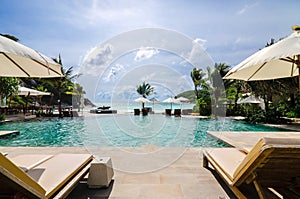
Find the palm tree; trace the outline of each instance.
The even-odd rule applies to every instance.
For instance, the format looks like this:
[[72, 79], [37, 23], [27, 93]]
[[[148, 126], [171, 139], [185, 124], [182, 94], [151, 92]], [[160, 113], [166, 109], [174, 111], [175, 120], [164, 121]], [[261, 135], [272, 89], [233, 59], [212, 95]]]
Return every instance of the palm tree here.
[[80, 107], [84, 104], [81, 104], [81, 99], [84, 94], [86, 94], [86, 93], [83, 88], [80, 84], [76, 83], [74, 86], [73, 90], [72, 95], [77, 96], [78, 112], [80, 112]]
[[203, 69], [194, 68], [190, 74], [191, 77], [194, 84], [194, 88], [196, 97], [196, 99], [200, 99], [199, 98], [198, 88], [205, 83], [205, 80], [202, 78], [206, 75], [205, 74], [202, 70]]
[[[141, 85], [137, 86], [137, 90], [136, 90], [138, 94], [139, 94], [143, 97], [145, 98], [150, 95], [155, 93], [154, 90], [154, 88], [148, 83], [143, 82]], [[142, 108], [144, 109], [144, 101], [142, 104]]]
[[217, 114], [215, 115], [221, 115], [225, 112], [224, 107], [224, 101], [226, 104], [226, 95], [225, 88], [231, 88], [229, 87], [233, 84], [233, 80], [227, 80], [223, 81], [222, 77], [226, 75], [229, 70], [230, 66], [224, 63], [215, 63], [213, 71], [210, 67], [207, 67], [207, 72], [209, 84], [211, 86], [210, 91], [211, 89], [212, 103], [213, 107]]
[[[72, 75], [73, 71], [73, 67], [71, 67], [66, 70], [65, 71], [63, 66], [62, 70], [63, 77], [57, 78], [53, 80], [53, 79], [48, 82], [54, 88], [56, 88], [56, 92], [58, 96], [58, 105], [59, 117], [62, 117], [62, 106], [61, 108], [62, 102], [62, 93], [65, 93], [72, 90], [73, 86], [73, 84], [71, 80], [79, 76], [80, 75]], [[59, 55], [58, 59], [53, 59], [54, 61], [58, 63], [62, 66], [62, 63], [60, 55]]]

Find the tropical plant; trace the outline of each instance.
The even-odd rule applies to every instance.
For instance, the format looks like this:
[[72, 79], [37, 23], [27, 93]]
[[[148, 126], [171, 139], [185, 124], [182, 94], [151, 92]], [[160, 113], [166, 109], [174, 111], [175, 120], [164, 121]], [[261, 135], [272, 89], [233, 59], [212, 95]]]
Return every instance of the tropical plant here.
[[0, 34], [0, 35], [10, 39], [16, 42], [20, 41], [19, 40], [18, 38], [12, 35], [6, 34]]
[[[50, 92], [55, 93], [56, 93], [57, 97], [58, 105], [59, 117], [62, 117], [62, 95], [66, 95], [67, 92], [72, 92], [73, 88], [72, 78], [73, 79], [79, 76], [77, 74], [73, 75], [72, 76], [73, 71], [73, 67], [69, 67], [66, 71], [62, 66], [62, 72], [63, 76], [58, 78], [50, 79], [46, 80], [48, 85], [51, 85], [49, 86], [53, 89], [54, 88], [56, 89]], [[58, 59], [52, 59], [56, 62], [63, 66], [62, 64], [62, 61], [60, 55], [59, 55]]]
[[194, 89], [196, 97], [196, 99], [199, 99], [199, 95], [198, 90], [203, 84], [204, 86], [205, 81], [204, 78], [205, 74], [202, 69], [194, 68], [193, 69], [190, 74], [191, 77], [194, 84]]
[[[150, 95], [155, 93], [154, 91], [154, 87], [153, 87], [148, 83], [143, 82], [142, 84], [137, 86], [137, 90], [136, 90], [138, 94], [139, 94], [143, 97], [145, 98]], [[144, 110], [144, 103], [142, 103], [142, 107]]]
[[86, 94], [86, 93], [83, 88], [80, 84], [76, 83], [77, 84], [74, 84], [73, 92], [71, 93], [74, 97], [75, 95], [75, 99], [73, 104], [76, 104], [78, 107], [78, 111], [80, 111], [80, 108], [84, 105], [82, 104], [81, 103], [82, 99], [81, 101], [83, 95]]
[[11, 96], [17, 92], [18, 90], [19, 83], [19, 79], [14, 77], [0, 77], [0, 104], [2, 103], [2, 99], [5, 98], [7, 98]]

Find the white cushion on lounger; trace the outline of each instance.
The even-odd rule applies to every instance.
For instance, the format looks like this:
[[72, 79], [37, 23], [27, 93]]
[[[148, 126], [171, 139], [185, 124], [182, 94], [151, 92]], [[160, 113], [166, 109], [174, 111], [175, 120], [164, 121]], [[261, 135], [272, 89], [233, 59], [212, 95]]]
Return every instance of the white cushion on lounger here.
[[54, 156], [52, 155], [44, 155], [36, 154], [38, 155], [33, 154], [31, 155], [22, 155], [14, 157], [9, 157], [9, 158], [14, 164], [18, 166], [26, 172], [27, 172], [31, 169], [37, 166], [47, 160]]
[[[233, 180], [234, 172], [235, 172], [237, 168], [246, 156], [244, 153], [235, 148], [214, 148], [210, 149], [205, 150], [209, 153], [205, 154], [210, 157], [214, 162], [214, 164], [218, 165], [219, 169], [220, 167], [224, 173], [230, 180]], [[230, 154], [231, 155], [226, 155], [226, 154]]]
[[89, 154], [58, 154], [49, 159], [30, 170], [26, 173], [29, 175], [39, 183], [46, 191], [46, 198], [52, 195], [68, 181], [74, 175], [84, 167], [87, 163], [91, 161], [93, 157]]

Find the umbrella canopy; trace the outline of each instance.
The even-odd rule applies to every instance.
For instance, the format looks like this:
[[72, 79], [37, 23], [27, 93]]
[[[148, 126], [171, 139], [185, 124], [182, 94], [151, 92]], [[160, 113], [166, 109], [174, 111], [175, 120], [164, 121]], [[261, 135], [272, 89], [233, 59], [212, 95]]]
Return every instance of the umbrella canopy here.
[[140, 97], [134, 100], [134, 101], [139, 103], [143, 103], [150, 102], [149, 100], [143, 97]]
[[180, 101], [172, 97], [166, 99], [162, 102], [169, 103], [175, 103], [180, 104]]
[[159, 102], [159, 100], [155, 98], [151, 98], [150, 101], [154, 103], [155, 102]]
[[243, 99], [239, 99], [237, 103], [238, 104], [248, 103], [253, 104], [260, 104], [265, 102], [261, 99], [255, 97], [255, 96], [252, 95], [248, 97]]
[[185, 103], [190, 101], [190, 100], [184, 97], [180, 97], [176, 99], [180, 102], [181, 102]]
[[173, 103], [180, 104], [180, 101], [172, 97], [166, 99], [162, 102], [169, 103], [171, 104], [171, 108], [172, 110], [172, 105]]
[[60, 77], [62, 76], [61, 65], [56, 63], [50, 58], [32, 49], [12, 40], [7, 38], [0, 35], [0, 76], [13, 77], [37, 77], [41, 78]]
[[[293, 26], [294, 32], [289, 36], [285, 38], [270, 46], [266, 47], [249, 57], [233, 68], [225, 75], [224, 79], [236, 79], [248, 81], [262, 80], [266, 80], [280, 78], [299, 76], [299, 80], [300, 78], [299, 72], [300, 68], [300, 26]], [[299, 85], [299, 91], [300, 89], [300, 83]]]
[[50, 95], [52, 94], [48, 92], [44, 92], [32, 89], [25, 87], [19, 87], [18, 90], [18, 95], [22, 95], [27, 96], [27, 95], [34, 96], [49, 95]]

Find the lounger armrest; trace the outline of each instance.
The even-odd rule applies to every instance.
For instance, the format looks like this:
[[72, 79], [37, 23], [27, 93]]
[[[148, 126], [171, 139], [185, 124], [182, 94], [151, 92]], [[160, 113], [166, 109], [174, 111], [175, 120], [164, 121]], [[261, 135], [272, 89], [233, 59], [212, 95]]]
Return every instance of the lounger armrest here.
[[8, 184], [8, 181], [12, 182], [14, 184], [14, 188], [16, 191], [16, 193], [22, 193], [22, 195], [27, 197], [30, 198], [34, 199], [36, 198], [41, 199], [45, 198], [46, 199], [46, 197], [21, 180], [2, 167], [0, 167], [0, 171], [1, 175], [0, 179], [3, 178], [5, 178], [5, 180]]
[[34, 190], [42, 195], [44, 195], [46, 192], [37, 182], [28, 175], [21, 169], [8, 159], [7, 157], [0, 153], [0, 166], [2, 169], [0, 170], [7, 173], [11, 173], [10, 174], [9, 176], [13, 176], [12, 180], [15, 181], [15, 179], [18, 179], [24, 183], [22, 184], [27, 184], [27, 187], [31, 187], [32, 190]]
[[90, 169], [91, 163], [90, 163], [87, 165], [78, 173], [61, 189], [55, 194], [54, 198], [66, 198], [76, 186], [80, 180], [82, 180], [88, 173]]

